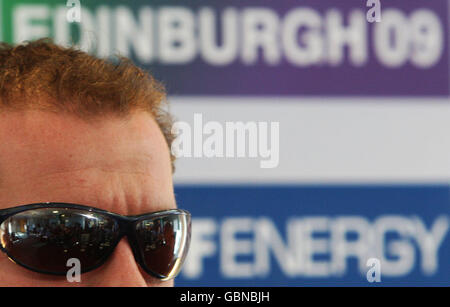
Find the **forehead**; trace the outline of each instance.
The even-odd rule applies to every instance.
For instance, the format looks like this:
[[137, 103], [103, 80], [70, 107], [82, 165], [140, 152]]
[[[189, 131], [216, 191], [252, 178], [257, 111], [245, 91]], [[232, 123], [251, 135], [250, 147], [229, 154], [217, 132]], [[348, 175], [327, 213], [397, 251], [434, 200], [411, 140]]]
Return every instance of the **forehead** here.
[[[126, 118], [106, 117], [87, 122], [77, 117], [34, 110], [23, 112], [0, 112], [0, 174], [0, 207], [7, 201], [31, 201], [31, 197], [37, 201], [44, 201], [41, 195], [46, 192], [50, 194], [55, 193], [49, 189], [50, 183], [53, 189], [69, 190], [66, 194], [70, 195], [75, 189], [89, 190], [84, 192], [115, 194], [108, 196], [116, 199], [122, 196], [137, 202], [139, 197], [149, 198], [150, 190], [159, 189], [159, 195], [172, 191], [170, 155], [167, 144], [157, 124], [147, 112], [135, 112]], [[19, 196], [4, 190], [22, 191]], [[117, 189], [117, 195], [107, 189]], [[37, 191], [25, 191], [31, 187]], [[121, 209], [132, 212], [137, 210]], [[71, 201], [77, 197], [71, 196]], [[63, 196], [58, 194], [59, 199]]]

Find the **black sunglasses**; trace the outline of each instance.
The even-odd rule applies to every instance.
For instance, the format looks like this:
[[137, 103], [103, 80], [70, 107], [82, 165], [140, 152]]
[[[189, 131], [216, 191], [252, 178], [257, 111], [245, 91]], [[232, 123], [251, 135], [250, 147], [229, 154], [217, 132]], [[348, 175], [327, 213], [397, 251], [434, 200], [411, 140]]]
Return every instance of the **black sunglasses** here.
[[36, 272], [57, 275], [66, 275], [70, 268], [66, 266], [68, 258], [78, 258], [81, 265], [81, 273], [91, 271], [105, 263], [122, 237], [126, 235], [137, 263], [149, 274], [162, 280], [168, 280], [174, 278], [179, 272], [186, 257], [189, 248], [191, 228], [191, 214], [184, 210], [176, 209], [132, 216], [125, 216], [113, 213], [101, 209], [75, 204], [46, 202], [26, 205], [0, 210], [0, 230], [1, 250], [7, 254], [9, 258], [19, 265]]

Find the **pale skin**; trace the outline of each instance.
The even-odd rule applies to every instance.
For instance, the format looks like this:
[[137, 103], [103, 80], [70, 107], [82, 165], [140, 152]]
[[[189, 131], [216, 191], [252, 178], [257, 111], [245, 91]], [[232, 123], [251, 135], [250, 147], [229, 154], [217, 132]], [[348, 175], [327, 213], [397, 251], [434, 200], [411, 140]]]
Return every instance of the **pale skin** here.
[[[136, 110], [127, 120], [110, 116], [97, 119], [95, 123], [87, 123], [77, 117], [34, 110], [16, 112], [6, 111], [0, 112], [0, 208], [5, 208], [39, 202], [67, 202], [92, 206], [125, 215], [132, 215], [176, 208], [173, 186], [169, 148], [160, 129], [149, 113]], [[126, 238], [123, 238], [108, 261], [96, 270], [81, 275], [81, 283], [69, 283], [65, 277], [52, 276], [33, 272], [11, 262], [4, 253], [0, 252], [0, 286], [173, 286], [173, 281], [162, 282], [150, 276], [142, 270], [136, 262]]]

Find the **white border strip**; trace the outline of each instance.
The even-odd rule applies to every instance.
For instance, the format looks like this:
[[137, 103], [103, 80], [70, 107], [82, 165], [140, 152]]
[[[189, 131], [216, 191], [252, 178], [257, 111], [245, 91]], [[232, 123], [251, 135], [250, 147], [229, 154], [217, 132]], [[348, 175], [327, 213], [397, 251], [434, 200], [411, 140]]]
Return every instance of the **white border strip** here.
[[193, 113], [202, 113], [205, 121], [217, 121], [223, 123], [227, 121], [280, 121], [280, 165], [273, 169], [260, 169], [258, 159], [181, 158], [176, 162], [175, 184], [381, 184], [450, 183], [450, 99], [410, 98], [315, 98], [295, 97], [287, 98], [235, 97], [231, 98], [217, 97], [171, 97], [172, 110], [178, 119], [192, 123]]

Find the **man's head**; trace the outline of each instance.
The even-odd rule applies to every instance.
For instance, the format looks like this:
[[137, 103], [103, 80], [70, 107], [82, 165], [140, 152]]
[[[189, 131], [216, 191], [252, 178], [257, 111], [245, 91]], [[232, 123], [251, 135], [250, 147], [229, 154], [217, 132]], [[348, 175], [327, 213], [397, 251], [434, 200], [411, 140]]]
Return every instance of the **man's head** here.
[[[132, 215], [176, 208], [172, 180], [173, 160], [169, 149], [172, 139], [170, 132], [171, 121], [169, 115], [163, 110], [165, 97], [163, 88], [151, 76], [124, 59], [114, 63], [95, 58], [79, 50], [63, 48], [42, 40], [18, 46], [0, 45], [0, 209], [39, 202], [64, 202], [88, 205], [124, 215]], [[171, 282], [161, 282], [145, 273], [135, 261], [128, 243], [123, 238], [106, 264], [95, 270], [82, 275], [82, 282], [75, 285], [123, 285], [128, 286], [151, 285], [171, 285]], [[0, 285], [70, 285], [64, 277], [54, 277], [32, 272], [9, 261], [4, 253], [0, 253]]]

